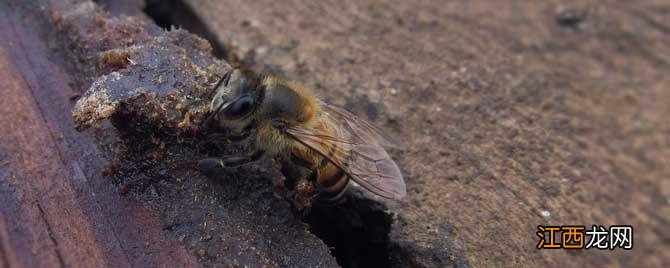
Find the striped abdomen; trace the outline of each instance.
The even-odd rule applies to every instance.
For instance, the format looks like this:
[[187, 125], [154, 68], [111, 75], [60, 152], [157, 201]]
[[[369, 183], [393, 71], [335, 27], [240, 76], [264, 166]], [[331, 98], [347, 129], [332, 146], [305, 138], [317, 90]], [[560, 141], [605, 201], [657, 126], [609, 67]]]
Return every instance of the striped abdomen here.
[[[293, 152], [296, 157], [308, 163], [313, 171], [309, 179], [314, 182], [319, 191], [319, 201], [323, 201], [328, 202], [337, 200], [344, 192], [349, 181], [347, 174], [329, 159], [342, 159], [346, 153], [341, 150], [337, 151], [335, 147], [327, 137], [320, 141], [328, 151], [324, 150], [324, 155], [310, 148], [302, 147]], [[337, 139], [341, 139], [344, 134], [340, 129], [325, 118], [320, 118], [321, 120], [314, 127], [322, 133], [326, 133], [330, 136]]]

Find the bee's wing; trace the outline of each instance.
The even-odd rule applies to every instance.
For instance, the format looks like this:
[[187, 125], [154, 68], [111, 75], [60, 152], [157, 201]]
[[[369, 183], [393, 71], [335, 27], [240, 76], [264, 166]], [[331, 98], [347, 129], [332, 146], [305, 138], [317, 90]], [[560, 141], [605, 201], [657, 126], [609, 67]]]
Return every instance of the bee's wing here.
[[365, 120], [359, 118], [348, 111], [342, 108], [320, 101], [319, 104], [323, 111], [326, 113], [349, 132], [360, 138], [360, 139], [369, 143], [372, 142], [378, 143], [384, 147], [401, 149], [403, 147], [400, 141], [399, 141], [387, 132], [382, 130]]
[[[380, 196], [391, 199], [401, 199], [406, 196], [406, 187], [401, 173], [398, 167], [381, 145], [375, 134], [370, 132], [365, 124], [370, 124], [359, 119], [355, 121], [333, 115], [330, 119], [334, 119], [332, 123], [339, 126], [332, 126], [340, 131], [339, 135], [334, 135], [317, 130], [297, 126], [288, 128], [287, 133], [306, 146], [318, 152], [331, 161], [348, 175], [357, 183], [366, 189]], [[327, 109], [323, 112], [330, 113]]]

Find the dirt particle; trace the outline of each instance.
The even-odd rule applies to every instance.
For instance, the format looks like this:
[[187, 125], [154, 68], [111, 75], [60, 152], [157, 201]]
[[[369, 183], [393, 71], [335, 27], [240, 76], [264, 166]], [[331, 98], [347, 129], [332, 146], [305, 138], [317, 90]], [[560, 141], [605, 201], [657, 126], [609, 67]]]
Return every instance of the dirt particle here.
[[[106, 92], [97, 91], [78, 100], [75, 106], [73, 113], [77, 129], [82, 129], [87, 127], [99, 120], [110, 117], [116, 110], [119, 104], [118, 102], [112, 102]], [[95, 83], [92, 87], [96, 87]]]
[[103, 176], [108, 177], [112, 176], [118, 173], [119, 169], [119, 165], [116, 163], [111, 163], [106, 166], [105, 167], [101, 172]]
[[106, 20], [103, 18], [99, 16], [95, 18], [95, 23], [98, 27], [102, 28], [106, 26]]
[[130, 186], [128, 184], [124, 184], [119, 187], [119, 193], [122, 195], [126, 195], [130, 190]]
[[540, 212], [543, 217], [547, 218], [551, 216], [551, 215], [550, 211], [547, 210], [543, 210]]
[[57, 11], [51, 11], [50, 14], [51, 20], [55, 23], [53, 24], [57, 24], [62, 20], [62, 16], [61, 12]]
[[79, 98], [82, 95], [79, 93], [75, 93], [77, 92], [73, 93], [69, 96], [69, 98], [72, 102], [73, 101]]
[[131, 54], [127, 51], [111, 50], [103, 52], [101, 57], [102, 59], [102, 65], [103, 69], [116, 70], [126, 68], [130, 64], [130, 60]]
[[241, 23], [241, 26], [246, 27], [254, 27], [254, 28], [259, 26], [260, 24], [261, 23], [257, 20], [247, 19], [243, 19]]
[[203, 257], [207, 256], [207, 254], [206, 250], [201, 248], [200, 250], [199, 248], [196, 252], [197, 256], [202, 258]]
[[576, 10], [566, 10], [559, 13], [556, 17], [556, 21], [558, 25], [565, 28], [574, 29], [580, 29], [583, 25], [586, 16], [585, 12]]

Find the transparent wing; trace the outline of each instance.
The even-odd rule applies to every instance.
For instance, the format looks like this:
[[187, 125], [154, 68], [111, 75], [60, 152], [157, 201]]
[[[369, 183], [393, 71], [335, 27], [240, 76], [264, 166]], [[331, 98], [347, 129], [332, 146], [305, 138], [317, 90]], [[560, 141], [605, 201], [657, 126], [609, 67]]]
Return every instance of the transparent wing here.
[[402, 143], [386, 132], [380, 129], [369, 122], [356, 116], [343, 108], [331, 105], [321, 101], [319, 104], [323, 111], [333, 119], [333, 121], [343, 127], [348, 131], [367, 143], [378, 143], [384, 147], [402, 149]]
[[406, 187], [401, 173], [398, 167], [381, 145], [378, 134], [370, 131], [369, 124], [361, 119], [357, 119], [347, 112], [344, 116], [336, 115], [332, 109], [323, 109], [327, 116], [331, 116], [329, 122], [330, 126], [324, 129], [331, 129], [331, 131], [308, 129], [301, 127], [291, 127], [287, 129], [287, 133], [306, 146], [318, 152], [339, 167], [357, 183], [366, 189], [380, 196], [391, 199], [401, 199], [406, 196]]

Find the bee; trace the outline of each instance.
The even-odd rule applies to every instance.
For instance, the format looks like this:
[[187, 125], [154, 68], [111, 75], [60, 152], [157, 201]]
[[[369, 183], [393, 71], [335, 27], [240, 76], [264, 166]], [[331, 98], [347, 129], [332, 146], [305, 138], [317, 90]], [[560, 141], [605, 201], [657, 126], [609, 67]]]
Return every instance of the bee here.
[[215, 94], [210, 105], [210, 113], [202, 124], [204, 129], [226, 129], [228, 138], [234, 142], [248, 138], [252, 129], [256, 131], [251, 152], [247, 155], [222, 158], [208, 158], [198, 161], [198, 168], [203, 171], [210, 171], [220, 168], [240, 165], [257, 160], [266, 155], [279, 160], [288, 188], [292, 188], [294, 193], [294, 203], [299, 209], [311, 207], [313, 200], [325, 203], [337, 202], [343, 195], [352, 181], [374, 194], [389, 199], [399, 200], [406, 196], [406, 188], [401, 171], [383, 147], [397, 147], [392, 138], [370, 123], [341, 108], [326, 103], [317, 98], [314, 93], [298, 83], [281, 79], [273, 76], [258, 76], [250, 72], [234, 69], [225, 74], [215, 87]]

